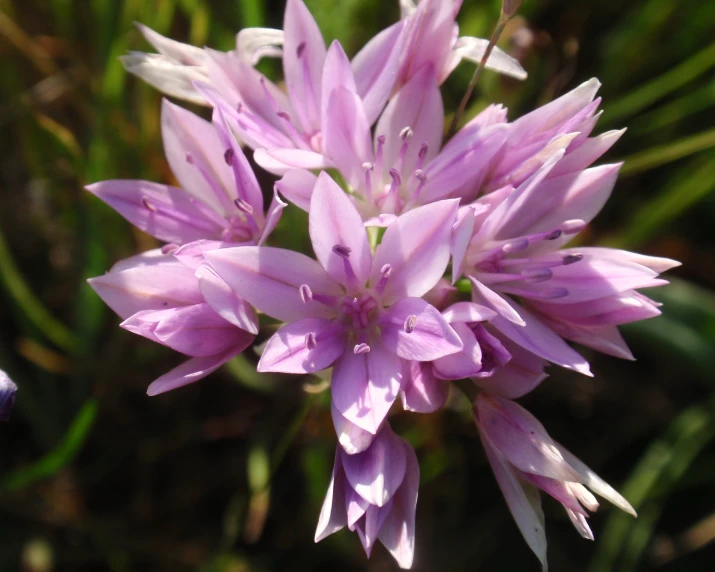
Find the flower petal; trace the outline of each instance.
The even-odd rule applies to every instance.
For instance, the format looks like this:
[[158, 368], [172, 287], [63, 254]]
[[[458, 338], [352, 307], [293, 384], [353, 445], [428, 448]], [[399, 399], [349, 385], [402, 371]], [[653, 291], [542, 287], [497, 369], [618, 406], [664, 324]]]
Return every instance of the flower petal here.
[[[527, 73], [516, 59], [509, 55], [498, 47], [494, 46], [491, 53], [484, 66], [486, 68], [519, 80], [523, 80], [527, 78]], [[462, 36], [457, 40], [454, 49], [461, 58], [480, 64], [489, 44], [489, 40], [475, 37]]]
[[426, 361], [431, 361], [459, 351], [462, 347], [462, 343], [457, 333], [442, 316], [438, 310], [420, 298], [403, 298], [391, 307], [380, 319], [382, 338], [385, 347], [405, 360]]
[[566, 461], [580, 474], [583, 485], [589, 488], [595, 493], [607, 500], [622, 510], [637, 518], [637, 513], [628, 501], [597, 475], [586, 465], [560, 444], [556, 443], [554, 444]]
[[160, 377], [150, 384], [147, 390], [147, 395], [154, 396], [196, 382], [210, 374], [243, 350], [244, 348], [233, 348], [220, 355], [204, 357], [195, 357], [183, 363], [164, 375]]
[[326, 54], [326, 50], [322, 35], [315, 21], [302, 0], [287, 0], [283, 24], [284, 36], [283, 68], [287, 89], [302, 131], [309, 134], [319, 130], [321, 126], [320, 117], [320, 104], [322, 73]]
[[164, 99], [162, 103], [161, 122], [162, 136], [165, 154], [172, 171], [184, 190], [209, 205], [220, 214], [232, 213], [236, 209], [232, 202], [235, 197], [235, 184], [231, 168], [227, 165], [224, 157], [226, 150], [212, 124], [192, 113]]
[[[546, 553], [547, 545], [544, 526], [544, 518], [538, 493], [530, 486], [521, 484], [515, 471], [484, 435], [480, 433], [482, 442], [496, 479], [514, 519], [526, 542], [541, 562], [543, 570], [547, 570]], [[529, 493], [525, 492], [528, 486]]]
[[403, 365], [403, 379], [401, 387], [401, 395], [403, 408], [408, 411], [412, 411], [420, 413], [431, 413], [440, 409], [445, 403], [449, 393], [449, 385], [447, 381], [435, 377], [432, 371], [432, 364], [423, 362], [404, 360]]
[[346, 480], [345, 475], [341, 465], [342, 454], [339, 448], [336, 452], [334, 466], [332, 476], [320, 514], [315, 535], [315, 542], [318, 542], [341, 529], [347, 524], [346, 499], [345, 500]]
[[304, 283], [315, 293], [329, 296], [338, 296], [343, 294], [342, 288], [328, 276], [319, 263], [300, 253], [269, 247], [253, 247], [245, 246], [208, 252], [205, 256], [218, 275], [227, 282], [236, 293], [257, 309], [276, 319], [289, 322], [309, 317], [334, 317], [334, 310], [314, 300], [302, 301], [299, 289]]
[[525, 472], [571, 482], [581, 482], [581, 477], [565, 460], [539, 421], [525, 409], [513, 402], [494, 395], [480, 393], [474, 405], [474, 411], [480, 431], [500, 452], [512, 465]]
[[367, 449], [375, 438], [375, 435], [363, 429], [346, 419], [337, 409], [334, 404], [331, 404], [331, 411], [334, 427], [340, 444], [345, 452], [349, 455], [353, 455], [361, 452]]
[[253, 66], [257, 65], [263, 57], [282, 57], [282, 51], [280, 47], [284, 44], [284, 34], [282, 30], [267, 28], [250, 27], [252, 28], [245, 28], [239, 31], [236, 38], [236, 53], [240, 59]]
[[408, 83], [400, 89], [387, 105], [377, 124], [375, 134], [386, 137], [383, 163], [385, 167], [384, 179], [387, 179], [387, 171], [397, 164], [403, 144], [403, 139], [400, 135], [408, 126], [412, 131], [411, 139], [401, 164], [401, 173], [410, 174], [414, 171], [420, 149], [423, 144], [427, 144], [427, 152], [424, 157], [425, 165], [437, 154], [441, 146], [444, 118], [443, 103], [434, 70], [430, 64], [420, 69]]
[[392, 500], [392, 509], [382, 525], [378, 534], [378, 538], [391, 554], [401, 568], [406, 569], [411, 568], [413, 562], [415, 541], [415, 518], [420, 476], [418, 462], [414, 451], [410, 445], [401, 439], [404, 448], [406, 461], [405, 475], [402, 484]]
[[441, 379], [452, 380], [457, 380], [469, 377], [478, 374], [482, 369], [482, 351], [477, 339], [471, 329], [465, 323], [453, 323], [452, 326], [459, 336], [463, 345], [462, 349], [455, 353], [436, 359], [433, 363], [433, 369], [436, 376]]
[[206, 69], [198, 66], [190, 66], [179, 63], [163, 55], [133, 51], [119, 58], [125, 69], [130, 73], [138, 77], [164, 94], [199, 105], [207, 105], [206, 99], [194, 88], [194, 81], [204, 81], [208, 80]]
[[258, 372], [276, 372], [302, 374], [312, 373], [327, 368], [346, 351], [347, 335], [341, 325], [332, 320], [317, 318], [305, 318], [284, 326], [277, 331], [268, 341], [257, 367]]
[[220, 278], [210, 266], [203, 264], [196, 271], [195, 275], [199, 282], [199, 287], [206, 302], [221, 318], [237, 327], [255, 335], [258, 334], [258, 320], [255, 310], [244, 300], [235, 293], [224, 280]]
[[[314, 251], [318, 260], [333, 280], [345, 285], [353, 278], [346, 275], [346, 265], [349, 265], [361, 286], [365, 284], [370, 274], [372, 259], [370, 248], [361, 216], [346, 194], [332, 179], [327, 173], [322, 172], [319, 176], [313, 192], [309, 215], [309, 231]], [[334, 247], [339, 245], [350, 249], [347, 260], [333, 251]]]
[[486, 307], [494, 312], [500, 317], [519, 326], [524, 326], [525, 322], [516, 310], [506, 300], [473, 277], [469, 276], [472, 287], [472, 299], [480, 306]]
[[388, 99], [397, 78], [397, 63], [401, 55], [401, 44], [400, 40], [404, 22], [398, 22], [375, 35], [357, 54], [351, 61], [358, 93], [362, 97], [366, 116], [371, 126], [382, 111]]
[[358, 354], [348, 351], [335, 364], [332, 377], [332, 400], [338, 411], [347, 419], [361, 428], [376, 435], [399, 391], [402, 377], [402, 366], [400, 358], [378, 344], [373, 344], [369, 352]]
[[280, 180], [275, 183], [275, 186], [280, 193], [292, 203], [308, 213], [311, 199], [314, 187], [317, 181], [317, 176], [305, 169], [293, 169], [287, 171]]
[[219, 238], [223, 229], [222, 221], [212, 209], [182, 189], [140, 180], [108, 180], [89, 185], [85, 188], [109, 205], [130, 222], [157, 239], [168, 242], [182, 244], [205, 238]]
[[341, 451], [342, 457], [342, 462], [346, 477], [353, 489], [364, 499], [373, 505], [382, 507], [392, 498], [402, 483], [406, 473], [406, 453], [402, 440], [393, 433], [389, 424], [385, 424], [377, 435], [368, 449], [361, 453], [349, 455]]
[[[128, 268], [89, 279], [88, 283], [109, 307], [124, 319], [142, 310], [158, 310], [200, 303], [204, 301], [193, 271], [175, 260], [170, 260], [166, 262]], [[170, 255], [164, 259], [171, 259]]]
[[468, 323], [475, 322], [488, 321], [497, 316], [496, 312], [484, 306], [471, 302], [458, 302], [448, 307], [442, 312], [442, 316], [451, 324], [457, 322], [463, 322]]
[[275, 148], [273, 149], [257, 149], [254, 153], [254, 159], [259, 166], [276, 175], [284, 175], [289, 171], [293, 169], [324, 170], [335, 167], [329, 159], [323, 155], [309, 150], [286, 148]]
[[383, 294], [383, 303], [390, 304], [402, 298], [411, 296], [421, 297], [437, 283], [444, 273], [449, 262], [451, 234], [458, 207], [458, 200], [446, 200], [419, 207], [402, 215], [386, 230], [381, 243], [377, 248], [373, 262], [370, 283], [376, 286], [382, 275], [381, 269], [388, 263], [392, 269]]

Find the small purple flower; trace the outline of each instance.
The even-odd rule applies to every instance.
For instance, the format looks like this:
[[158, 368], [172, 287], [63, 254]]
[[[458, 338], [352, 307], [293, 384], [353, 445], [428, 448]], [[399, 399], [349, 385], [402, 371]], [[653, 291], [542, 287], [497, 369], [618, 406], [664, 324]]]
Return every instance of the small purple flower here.
[[230, 243], [262, 243], [275, 227], [285, 204], [276, 195], [265, 216], [262, 194], [254, 173], [220, 112], [216, 113], [212, 124], [164, 99], [162, 107], [162, 132], [165, 152], [173, 173], [181, 184], [181, 188], [140, 180], [108, 180], [89, 185], [87, 189], [112, 207], [133, 224], [158, 239], [178, 246], [198, 240], [209, 240]]
[[385, 423], [368, 449], [360, 453], [349, 455], [340, 447], [336, 448], [335, 463], [331, 480], [321, 512], [315, 536], [316, 543], [346, 526], [352, 531], [356, 531], [368, 557], [376, 541], [380, 541], [393, 556], [401, 568], [407, 569], [412, 567], [415, 542], [415, 516], [419, 483], [419, 468], [415, 452], [408, 443], [394, 434], [389, 425]]
[[537, 489], [543, 490], [562, 504], [575, 527], [584, 538], [593, 539], [593, 535], [587, 523], [588, 511], [595, 511], [599, 505], [589, 489], [628, 513], [636, 516], [634, 509], [624, 498], [573, 455], [550, 438], [539, 421], [527, 411], [515, 403], [497, 396], [483, 393], [478, 396], [474, 409], [475, 420], [486, 452], [499, 485], [515, 520], [526, 541], [546, 570], [546, 542], [543, 513]]
[[17, 386], [4, 371], [0, 370], [0, 421], [9, 421], [14, 407], [16, 396]]
[[154, 250], [117, 263], [108, 274], [87, 280], [91, 287], [124, 320], [121, 327], [173, 349], [191, 358], [152, 383], [147, 390], [148, 395], [156, 395], [202, 379], [249, 346], [253, 341], [258, 330], [257, 318], [253, 309], [231, 291], [225, 283], [205, 264], [194, 267], [185, 265], [173, 255]]
[[209, 252], [206, 256], [211, 265], [238, 295], [269, 316], [288, 323], [268, 340], [257, 370], [302, 374], [316, 372], [334, 364], [332, 379], [332, 401], [339, 415], [362, 430], [375, 435], [401, 388], [404, 361], [432, 361], [461, 349], [459, 337], [435, 308], [421, 298], [440, 280], [449, 260], [449, 243], [458, 203], [454, 200], [442, 201], [416, 209], [398, 218], [387, 230], [373, 256], [360, 215], [347, 196], [327, 174], [321, 173], [312, 195], [309, 217], [309, 231], [318, 262], [293, 251], [264, 247], [239, 247]]

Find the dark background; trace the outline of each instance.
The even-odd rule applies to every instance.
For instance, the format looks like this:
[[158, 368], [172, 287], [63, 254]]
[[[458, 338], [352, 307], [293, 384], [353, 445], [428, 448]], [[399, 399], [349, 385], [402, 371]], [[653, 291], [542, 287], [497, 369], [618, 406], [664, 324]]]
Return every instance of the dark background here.
[[[144, 394], [149, 382], [179, 362], [179, 355], [116, 327], [119, 321], [86, 285], [85, 278], [103, 273], [117, 260], [156, 244], [82, 189], [88, 183], [117, 177], [172, 181], [160, 146], [158, 93], [126, 74], [116, 58], [130, 49], [151, 50], [131, 24], [137, 20], [178, 40], [232, 50], [236, 31], [245, 26], [281, 27], [283, 2], [252, 0], [0, 0], [0, 325], [0, 364], [20, 386], [15, 417], [0, 430], [0, 570], [149, 571], [396, 570], [396, 565], [381, 546], [367, 562], [356, 536], [343, 531], [314, 546], [313, 533], [331, 470], [335, 440], [325, 394], [305, 393], [302, 379], [251, 374], [253, 356], [237, 360], [200, 383], [152, 399]], [[521, 60], [530, 77], [521, 83], [486, 72], [481, 78], [471, 113], [493, 101], [506, 103], [512, 119], [595, 75], [601, 80], [604, 114], [595, 132], [627, 126], [629, 130], [604, 161], [627, 160], [611, 201], [587, 231], [586, 241], [680, 259], [684, 266], [671, 272], [672, 285], [647, 293], [664, 302], [664, 316], [622, 329], [639, 361], [627, 362], [586, 352], [596, 375], [592, 380], [551, 367], [551, 377], [523, 402], [552, 434], [622, 492], [640, 512], [637, 521], [605, 505], [590, 519], [597, 541], [581, 540], [558, 503], [545, 498], [551, 571], [696, 571], [713, 569], [715, 528], [715, 252], [712, 228], [715, 223], [715, 43], [715, 2], [527, 0], [499, 44]], [[421, 463], [422, 481], [417, 519], [416, 571], [538, 570], [538, 564], [513, 523], [482, 452], [464, 399], [455, 394], [445, 409], [433, 416], [394, 414], [392, 426], [415, 446]], [[397, 0], [306, 0], [328, 41], [337, 36], [351, 55], [372, 35], [398, 18]], [[466, 1], [459, 19], [462, 35], [488, 36], [499, 12], [498, 1]], [[305, 218], [291, 206], [276, 238], [304, 248]], [[454, 111], [474, 67], [464, 63], [443, 87], [447, 112]], [[269, 61], [260, 69], [279, 78], [280, 67]]]

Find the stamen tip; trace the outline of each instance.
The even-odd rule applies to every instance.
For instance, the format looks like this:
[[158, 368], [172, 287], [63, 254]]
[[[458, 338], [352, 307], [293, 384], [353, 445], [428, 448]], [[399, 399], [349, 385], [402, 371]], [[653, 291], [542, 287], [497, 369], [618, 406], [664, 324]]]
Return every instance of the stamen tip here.
[[404, 323], [404, 330], [406, 333], [410, 333], [414, 331], [416, 325], [417, 317], [416, 315], [412, 314], [407, 317]]

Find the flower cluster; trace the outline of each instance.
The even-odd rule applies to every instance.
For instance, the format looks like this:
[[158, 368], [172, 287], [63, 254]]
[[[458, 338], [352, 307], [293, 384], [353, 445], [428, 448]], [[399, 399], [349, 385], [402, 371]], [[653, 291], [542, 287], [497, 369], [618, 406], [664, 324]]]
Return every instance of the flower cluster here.
[[[107, 274], [90, 280], [91, 286], [124, 321], [120, 326], [182, 353], [189, 359], [148, 386], [153, 396], [199, 380], [251, 346], [261, 353], [257, 371], [309, 374], [331, 369], [331, 410], [338, 441], [332, 478], [318, 523], [316, 541], [346, 526], [357, 533], [368, 555], [378, 539], [404, 569], [413, 565], [419, 468], [415, 450], [391, 430], [387, 416], [398, 396], [404, 410], [430, 414], [445, 405], [451, 380], [470, 380], [475, 393], [474, 417], [488, 459], [525, 540], [546, 566], [546, 539], [537, 488], [558, 499], [581, 535], [592, 538], [586, 517], [599, 506], [590, 490], [635, 515], [628, 502], [549, 436], [536, 418], [512, 401], [539, 386], [550, 363], [590, 376], [589, 364], [566, 340], [619, 357], [633, 359], [616, 326], [659, 315], [658, 305], [637, 290], [666, 283], [657, 276], [678, 263], [614, 249], [567, 246], [602, 208], [614, 187], [620, 164], [591, 167], [620, 137], [621, 130], [590, 136], [599, 117], [598, 80], [590, 80], [558, 99], [512, 122], [501, 105], [490, 105], [445, 141], [441, 84], [463, 58], [522, 80], [526, 75], [519, 63], [484, 39], [459, 37], [456, 21], [460, 0], [401, 1], [402, 20], [379, 33], [351, 61], [337, 40], [327, 47], [303, 0], [287, 0], [283, 30], [245, 29], [238, 34], [236, 50], [226, 53], [181, 44], [140, 26], [158, 54], [133, 53], [123, 58], [127, 69], [171, 96], [211, 107], [211, 122], [164, 100], [161, 121], [165, 154], [180, 187], [135, 180], [108, 180], [86, 188], [165, 246], [117, 263]], [[314, 257], [267, 244], [287, 202], [307, 211]], [[260, 73], [254, 66], [263, 57], [282, 57], [285, 90]], [[276, 178], [272, 194], [265, 198], [245, 154]], [[282, 324], [261, 330], [259, 312]], [[501, 18], [510, 17], [519, 3], [507, 2]]]

